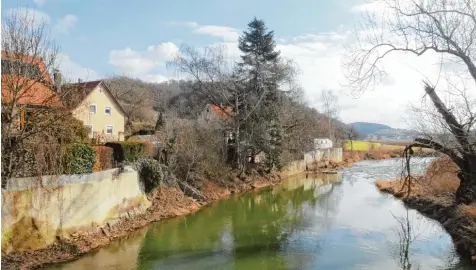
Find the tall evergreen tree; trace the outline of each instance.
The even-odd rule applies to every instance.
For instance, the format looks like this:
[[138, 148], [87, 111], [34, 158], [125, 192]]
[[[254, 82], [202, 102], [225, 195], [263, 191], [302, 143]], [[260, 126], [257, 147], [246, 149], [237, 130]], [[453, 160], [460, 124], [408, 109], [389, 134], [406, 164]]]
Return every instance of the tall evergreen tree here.
[[278, 115], [279, 98], [278, 97], [279, 91], [278, 87], [279, 73], [279, 60], [280, 52], [276, 50], [276, 44], [274, 40], [274, 31], [268, 31], [263, 21], [255, 18], [248, 24], [248, 30], [243, 33], [239, 40], [239, 48], [242, 53], [242, 61], [238, 66], [238, 73], [244, 88], [241, 98], [247, 100], [239, 103], [244, 107], [238, 108], [240, 112], [250, 110], [247, 106], [260, 107], [242, 123], [242, 135], [253, 141], [251, 151], [265, 151], [267, 158], [267, 163], [269, 168], [280, 167], [281, 150], [280, 143], [281, 131]]

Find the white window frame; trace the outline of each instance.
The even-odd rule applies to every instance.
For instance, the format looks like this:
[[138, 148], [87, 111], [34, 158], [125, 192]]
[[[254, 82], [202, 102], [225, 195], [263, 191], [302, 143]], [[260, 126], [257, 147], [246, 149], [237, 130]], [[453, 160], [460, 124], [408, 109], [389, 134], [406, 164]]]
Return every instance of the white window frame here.
[[[95, 114], [97, 113], [97, 104], [90, 104], [88, 108], [90, 114]], [[91, 112], [91, 107], [94, 106], [95, 110], [95, 112], [93, 112], [95, 113]]]
[[[105, 131], [106, 135], [113, 135], [114, 134], [114, 130], [113, 125], [106, 125], [106, 133]], [[108, 133], [108, 127], [111, 127], [111, 133]]]
[[[104, 111], [105, 115], [110, 116], [112, 115], [112, 107], [110, 106], [105, 106], [105, 107]], [[109, 108], [109, 115], [106, 111], [106, 109]]]
[[92, 124], [88, 124], [84, 125], [87, 127], [91, 127], [91, 130], [89, 134], [91, 136], [93, 136], [94, 133], [93, 126]]

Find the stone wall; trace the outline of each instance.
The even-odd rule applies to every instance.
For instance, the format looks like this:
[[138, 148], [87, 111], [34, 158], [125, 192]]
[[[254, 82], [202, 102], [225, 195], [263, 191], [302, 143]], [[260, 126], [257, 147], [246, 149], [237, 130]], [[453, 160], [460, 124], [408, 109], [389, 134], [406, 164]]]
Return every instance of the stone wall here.
[[151, 205], [142, 190], [137, 172], [130, 167], [126, 167], [122, 172], [117, 169], [88, 174], [78, 175], [44, 176], [36, 178], [23, 178], [11, 179], [6, 188], [2, 190], [2, 251], [6, 252], [37, 249], [49, 245], [59, 238], [66, 237], [75, 232], [93, 230], [97, 230], [108, 222], [114, 222], [122, 217], [135, 215], [146, 210]]

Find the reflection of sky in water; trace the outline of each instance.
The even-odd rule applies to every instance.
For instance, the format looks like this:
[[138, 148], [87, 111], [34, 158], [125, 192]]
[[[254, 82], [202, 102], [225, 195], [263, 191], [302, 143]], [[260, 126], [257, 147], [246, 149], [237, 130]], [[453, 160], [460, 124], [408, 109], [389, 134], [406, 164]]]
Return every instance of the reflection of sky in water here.
[[[439, 224], [422, 216], [413, 210], [406, 210], [402, 203], [390, 195], [380, 193], [374, 185], [375, 180], [395, 178], [401, 173], [401, 160], [386, 160], [381, 161], [365, 161], [343, 171], [341, 176], [314, 176], [291, 179], [267, 191], [244, 195], [212, 205], [191, 216], [159, 223], [150, 227], [138, 252], [137, 263], [140, 269], [362, 269], [400, 269], [401, 228], [396, 218], [402, 219], [408, 215], [414, 239], [409, 248], [410, 260], [415, 269], [471, 269], [467, 267], [453, 266], [459, 262], [449, 237]], [[70, 264], [70, 269], [83, 269], [82, 259]], [[91, 255], [85, 259], [98, 261], [100, 266], [105, 257]], [[421, 171], [425, 162], [420, 160], [412, 169], [416, 172]], [[121, 264], [114, 269], [132, 269]], [[336, 177], [343, 179], [339, 184], [334, 181]], [[136, 252], [130, 252], [130, 256], [137, 256]]]

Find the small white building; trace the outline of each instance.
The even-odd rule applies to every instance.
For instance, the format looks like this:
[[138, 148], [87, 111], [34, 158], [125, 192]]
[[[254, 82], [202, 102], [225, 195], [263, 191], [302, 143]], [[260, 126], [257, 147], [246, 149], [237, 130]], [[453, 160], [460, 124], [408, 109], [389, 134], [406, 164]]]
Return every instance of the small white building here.
[[331, 140], [328, 138], [315, 138], [314, 141], [314, 146], [315, 150], [325, 149], [329, 149], [333, 147], [333, 145], [332, 140]]

